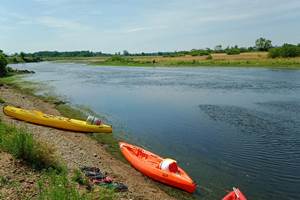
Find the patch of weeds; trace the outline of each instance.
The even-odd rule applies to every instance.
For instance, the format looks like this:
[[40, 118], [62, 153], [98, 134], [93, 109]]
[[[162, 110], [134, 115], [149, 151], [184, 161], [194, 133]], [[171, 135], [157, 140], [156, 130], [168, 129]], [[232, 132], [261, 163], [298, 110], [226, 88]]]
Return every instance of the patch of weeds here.
[[38, 190], [39, 188], [38, 199], [41, 200], [56, 200], [67, 199], [86, 200], [92, 200], [92, 196], [89, 194], [83, 193], [85, 194], [81, 194], [77, 188], [75, 183], [69, 181], [67, 175], [63, 173], [62, 174], [58, 174], [54, 172], [49, 172], [43, 179], [38, 182]]
[[0, 176], [0, 187], [2, 187], [6, 185], [9, 185], [10, 184], [10, 180], [6, 177], [4, 176]]
[[0, 96], [0, 104], [1, 104], [5, 103], [5, 99], [4, 101]]
[[59, 104], [61, 105], [57, 105], [56, 108], [64, 117], [77, 119], [84, 120], [87, 118], [87, 114], [82, 111], [78, 109], [74, 109], [74, 108], [68, 105], [64, 104]]
[[35, 140], [32, 135], [23, 129], [19, 129], [15, 127], [8, 126], [0, 122], [0, 148], [7, 152], [11, 154], [17, 159], [21, 159], [30, 165], [34, 168], [39, 170], [44, 169], [52, 168], [62, 172], [66, 168], [59, 162], [57, 157], [53, 148], [51, 148], [45, 143]]
[[[116, 199], [116, 193], [112, 190], [100, 187], [96, 187], [95, 190], [91, 191], [82, 190], [78, 189], [78, 183], [69, 180], [66, 173], [58, 174], [54, 172], [48, 172], [38, 183], [38, 187], [39, 191], [37, 199], [42, 200], [56, 200], [67, 199], [74, 200], [90, 200], [94, 199], [105, 200], [110, 200]], [[78, 178], [80, 177], [79, 173], [76, 173], [75, 177]]]
[[113, 189], [109, 189], [104, 187], [98, 186], [100, 187], [96, 187], [98, 188], [98, 192], [97, 192], [98, 194], [96, 199], [103, 200], [110, 200], [117, 199], [117, 194]]
[[88, 178], [84, 176], [84, 175], [79, 169], [75, 169], [72, 177], [72, 181], [76, 182], [81, 185], [84, 185], [90, 187]]

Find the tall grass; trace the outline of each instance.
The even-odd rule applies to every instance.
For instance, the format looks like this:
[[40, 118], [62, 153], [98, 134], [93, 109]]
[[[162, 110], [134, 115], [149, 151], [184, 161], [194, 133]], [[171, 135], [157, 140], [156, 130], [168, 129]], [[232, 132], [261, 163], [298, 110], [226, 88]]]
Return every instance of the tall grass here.
[[51, 148], [46, 144], [41, 142], [34, 139], [32, 135], [23, 129], [19, 129], [15, 127], [8, 126], [0, 122], [0, 148], [5, 151], [13, 155], [16, 159], [21, 159], [34, 168], [39, 170], [44, 169], [52, 168], [58, 171], [63, 171], [64, 167], [58, 160], [53, 148]]

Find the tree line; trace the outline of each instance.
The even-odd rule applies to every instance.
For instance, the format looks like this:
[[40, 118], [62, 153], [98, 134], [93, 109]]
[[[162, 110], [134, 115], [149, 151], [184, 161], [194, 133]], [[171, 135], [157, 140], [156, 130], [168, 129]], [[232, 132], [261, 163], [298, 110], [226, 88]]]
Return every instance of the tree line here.
[[45, 60], [48, 58], [56, 58], [79, 57], [86, 57], [109, 56], [107, 57], [116, 56], [153, 56], [176, 57], [189, 55], [192, 56], [208, 56], [213, 53], [225, 53], [228, 55], [234, 55], [247, 52], [257, 52], [261, 51], [265, 52], [269, 52], [268, 56], [272, 58], [281, 57], [293, 57], [300, 56], [300, 44], [296, 45], [292, 44], [285, 44], [281, 46], [273, 46], [272, 41], [265, 38], [258, 38], [255, 42], [254, 46], [246, 47], [240, 47], [236, 45], [223, 48], [222, 45], [217, 45], [213, 48], [199, 49], [194, 49], [187, 51], [160, 52], [153, 52], [149, 53], [145, 52], [137, 53], [131, 53], [125, 49], [121, 54], [121, 52], [117, 52], [113, 54], [109, 53], [98, 52], [88, 51], [42, 51], [31, 53], [26, 53], [22, 52], [9, 55], [4, 54], [0, 49], [0, 54], [4, 56], [9, 63], [30, 62], [37, 62]]

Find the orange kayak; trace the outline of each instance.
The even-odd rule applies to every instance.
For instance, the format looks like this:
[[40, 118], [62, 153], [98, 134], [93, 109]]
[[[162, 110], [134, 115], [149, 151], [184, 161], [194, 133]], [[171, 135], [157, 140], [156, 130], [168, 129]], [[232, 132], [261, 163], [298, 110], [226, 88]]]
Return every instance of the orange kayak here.
[[175, 187], [179, 188], [188, 192], [193, 193], [196, 189], [196, 185], [193, 181], [187, 174], [186, 172], [179, 167], [178, 168], [177, 172], [173, 172], [166, 170], [161, 169], [161, 164], [164, 159], [159, 156], [154, 154], [139, 147], [129, 144], [121, 142], [119, 144], [121, 151], [125, 157], [131, 164], [132, 166], [145, 175], [155, 180], [166, 184]]
[[222, 200], [247, 200], [243, 193], [237, 188], [233, 188], [233, 191], [229, 192]]

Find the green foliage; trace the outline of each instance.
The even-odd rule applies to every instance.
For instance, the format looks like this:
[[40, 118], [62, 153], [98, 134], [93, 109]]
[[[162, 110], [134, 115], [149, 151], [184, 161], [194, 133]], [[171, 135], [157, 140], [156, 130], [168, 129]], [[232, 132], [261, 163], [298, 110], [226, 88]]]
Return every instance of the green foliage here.
[[7, 73], [7, 69], [6, 67], [8, 63], [6, 57], [5, 58], [4, 54], [0, 53], [0, 77], [2, 77], [6, 75]]
[[267, 51], [272, 47], [272, 43], [271, 40], [269, 40], [264, 38], [260, 38], [256, 40], [255, 44], [256, 48], [260, 51]]
[[89, 181], [87, 177], [85, 177], [79, 169], [75, 169], [74, 172], [74, 173], [72, 177], [72, 181], [75, 182], [76, 182], [81, 185], [89, 185]]
[[72, 118], [81, 120], [85, 120], [87, 117], [87, 115], [85, 113], [78, 109], [74, 109], [74, 108], [68, 105], [64, 104], [59, 104], [61, 105], [57, 105], [56, 108], [64, 117]]
[[67, 52], [49, 51], [40, 51], [32, 54], [26, 54], [28, 57], [28, 55], [32, 56], [41, 57], [87, 57], [102, 56], [106, 56], [109, 54], [105, 54], [100, 51], [100, 52], [82, 51], [71, 51]]
[[268, 56], [272, 58], [281, 57], [281, 48], [279, 47], [275, 48], [273, 48], [269, 49], [269, 53]]
[[0, 97], [0, 104], [6, 103], [5, 102], [5, 100]]
[[269, 57], [273, 58], [280, 57], [295, 57], [300, 56], [300, 47], [296, 45], [289, 44], [285, 44], [281, 47], [278, 47], [270, 49], [269, 52]]
[[240, 49], [237, 47], [230, 47], [232, 48], [227, 48], [225, 51], [227, 55], [236, 55], [240, 54]]
[[126, 58], [124, 58], [118, 55], [114, 55], [116, 56], [113, 56], [110, 58], [105, 61], [107, 62], [126, 62], [130, 61]]
[[106, 134], [98, 133], [94, 133], [92, 136], [92, 138], [99, 142], [99, 143], [104, 145], [107, 151], [113, 155], [115, 157], [123, 161], [125, 161], [124, 157], [123, 156], [120, 151], [119, 146], [117, 139], [112, 135], [114, 134]]
[[61, 199], [70, 200], [92, 200], [92, 199], [91, 195], [87, 194], [80, 194], [80, 193], [76, 187], [76, 184], [69, 181], [67, 175], [65, 174], [58, 174], [51, 172], [48, 176], [44, 177], [44, 180], [39, 180], [38, 185], [39, 191], [37, 199], [42, 200], [63, 200]]
[[50, 171], [38, 182], [38, 186], [39, 192], [37, 196], [37, 200], [92, 200], [96, 199], [101, 200], [112, 200], [117, 198], [116, 193], [112, 189], [108, 189], [103, 187], [98, 187], [93, 191], [80, 190], [77, 183], [69, 180], [66, 173], [57, 174], [56, 172], [52, 172]]
[[124, 56], [129, 56], [131, 54], [126, 50], [124, 50], [123, 53]]
[[212, 60], [214, 58], [210, 55], [208, 55], [206, 59], [208, 60]]
[[58, 171], [63, 171], [64, 169], [63, 165], [59, 162], [54, 152], [54, 150], [47, 145], [36, 140], [35, 140], [31, 134], [22, 129], [19, 129], [5, 125], [2, 123], [0, 123], [0, 148], [12, 154], [15, 158], [23, 160], [33, 167], [40, 170], [45, 169], [52, 168]]
[[8, 185], [10, 182], [10, 181], [7, 177], [1, 176], [0, 177], [0, 188], [4, 186], [4, 185]]
[[203, 50], [199, 49], [201, 50], [197, 50], [193, 49], [195, 50], [191, 50], [189, 54], [192, 56], [201, 56], [208, 55], [211, 53], [207, 50]]
[[217, 45], [216, 47], [215, 45], [214, 52], [217, 53], [222, 53], [225, 51], [222, 49], [222, 45]]

